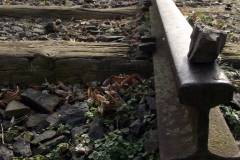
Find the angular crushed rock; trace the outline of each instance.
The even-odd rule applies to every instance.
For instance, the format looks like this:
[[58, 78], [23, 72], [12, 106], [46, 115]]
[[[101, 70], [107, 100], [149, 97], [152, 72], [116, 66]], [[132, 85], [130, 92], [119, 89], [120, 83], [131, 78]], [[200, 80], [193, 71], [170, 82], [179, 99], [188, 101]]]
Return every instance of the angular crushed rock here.
[[31, 89], [29, 89], [22, 93], [21, 92], [21, 96], [23, 103], [27, 105], [33, 109], [43, 113], [49, 113], [53, 112], [53, 110], [60, 101], [60, 99], [55, 95], [43, 93], [42, 92]]

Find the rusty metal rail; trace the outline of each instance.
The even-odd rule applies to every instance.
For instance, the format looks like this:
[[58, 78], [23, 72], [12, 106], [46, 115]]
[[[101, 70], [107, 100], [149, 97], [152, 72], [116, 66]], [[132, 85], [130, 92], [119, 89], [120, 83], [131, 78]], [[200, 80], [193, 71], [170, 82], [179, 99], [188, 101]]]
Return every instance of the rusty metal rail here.
[[216, 62], [205, 64], [196, 64], [190, 63], [187, 56], [189, 48], [192, 28], [178, 9], [172, 0], [152, 0], [152, 5], [150, 8], [152, 31], [152, 35], [156, 37], [156, 43], [157, 47], [156, 51], [153, 55], [155, 81], [157, 105], [159, 141], [159, 148], [161, 160], [174, 159], [240, 159], [239, 150], [229, 130], [217, 105], [226, 103], [232, 100], [233, 92], [233, 87]]

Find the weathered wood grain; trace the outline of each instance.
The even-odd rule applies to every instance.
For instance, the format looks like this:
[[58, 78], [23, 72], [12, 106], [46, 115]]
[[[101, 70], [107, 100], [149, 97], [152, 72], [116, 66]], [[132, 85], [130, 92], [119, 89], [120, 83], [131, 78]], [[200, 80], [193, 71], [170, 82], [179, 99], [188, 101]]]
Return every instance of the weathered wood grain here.
[[12, 5], [0, 5], [0, 17], [5, 17], [26, 18], [52, 18], [69, 19], [69, 20], [73, 18], [76, 19], [103, 19], [114, 18], [118, 18], [126, 16], [133, 16], [141, 10], [139, 6], [133, 6], [121, 8], [103, 9], [90, 9], [75, 7], [71, 7], [49, 6], [42, 6], [34, 7], [36, 6], [16, 5], [18, 6]]
[[240, 48], [239, 44], [229, 43], [225, 45], [222, 52], [219, 57], [220, 62], [221, 64], [223, 63], [227, 63], [234, 67], [235, 68], [240, 69]]
[[43, 83], [45, 77], [50, 81], [54, 81], [58, 79], [66, 83], [72, 83], [85, 82], [85, 83], [96, 80], [101, 81], [112, 75], [139, 73], [141, 75], [145, 77], [150, 77], [153, 72], [152, 62], [144, 60], [130, 60], [127, 53], [131, 51], [131, 47], [127, 44], [122, 43], [91, 43], [59, 41], [22, 41], [20, 42], [0, 42], [0, 85], [6, 82], [22, 85], [37, 84]]

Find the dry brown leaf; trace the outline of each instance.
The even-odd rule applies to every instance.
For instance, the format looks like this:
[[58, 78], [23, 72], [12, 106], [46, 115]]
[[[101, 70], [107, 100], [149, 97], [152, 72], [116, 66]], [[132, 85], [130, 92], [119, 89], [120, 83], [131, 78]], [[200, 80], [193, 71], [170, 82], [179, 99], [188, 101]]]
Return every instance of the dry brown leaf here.
[[134, 86], [136, 86], [140, 84], [140, 81], [136, 80], [137, 79], [132, 79], [132, 82]]
[[17, 85], [17, 90], [14, 94], [13, 96], [21, 94], [20, 93], [20, 89]]
[[120, 84], [124, 79], [125, 81], [125, 77], [116, 76], [112, 76], [112, 80], [115, 82], [119, 83]]
[[116, 94], [117, 92], [113, 90], [111, 91], [105, 91], [105, 93], [111, 96], [113, 95], [111, 94]]
[[56, 94], [63, 97], [67, 97], [68, 96], [68, 92], [62, 90], [56, 89], [54, 91], [55, 95]]
[[15, 95], [15, 92], [7, 91], [4, 96], [4, 99], [11, 100], [13, 99], [17, 100], [21, 100], [21, 97], [19, 95]]
[[65, 99], [65, 103], [64, 101], [63, 106], [65, 106], [69, 104], [69, 100], [70, 96], [67, 96]]
[[110, 87], [110, 86], [105, 87], [101, 86], [101, 89], [105, 90], [103, 91], [108, 91]]
[[147, 80], [146, 78], [142, 77], [139, 75], [137, 77], [142, 83]]
[[50, 85], [45, 77], [45, 82], [50, 90], [53, 92], [54, 90], [55, 89], [51, 86]]
[[97, 94], [99, 94], [98, 90], [96, 88], [93, 93], [93, 94], [95, 98]]
[[98, 94], [94, 97], [96, 97], [96, 99], [102, 103], [102, 102], [106, 101], [106, 98], [103, 96], [99, 94]]
[[112, 79], [111, 78], [107, 78], [102, 84], [103, 87], [104, 85], [104, 87], [109, 85], [110, 84]]
[[93, 98], [92, 92], [92, 88], [90, 87], [88, 87], [87, 93], [89, 98]]
[[57, 81], [58, 85], [65, 91], [67, 90], [66, 86], [60, 81]]
[[112, 108], [116, 108], [121, 107], [121, 104], [118, 99], [114, 98], [115, 97], [110, 97], [109, 101], [110, 99], [110, 104], [113, 104], [115, 106]]
[[43, 91], [45, 88], [41, 86], [39, 86], [31, 85], [31, 88], [37, 91]]
[[146, 97], [147, 96], [143, 95], [139, 103], [139, 105], [145, 103], [146, 101]]
[[114, 83], [112, 86], [114, 89], [114, 90], [118, 90], [117, 91], [121, 89], [121, 87], [119, 83], [115, 82]]
[[193, 18], [196, 22], [197, 15], [195, 12], [193, 15]]
[[125, 84], [130, 84], [130, 83], [132, 80], [133, 79], [137, 76], [139, 75], [136, 73], [134, 74], [133, 74], [125, 79], [125, 80], [121, 82], [121, 86], [123, 86]]

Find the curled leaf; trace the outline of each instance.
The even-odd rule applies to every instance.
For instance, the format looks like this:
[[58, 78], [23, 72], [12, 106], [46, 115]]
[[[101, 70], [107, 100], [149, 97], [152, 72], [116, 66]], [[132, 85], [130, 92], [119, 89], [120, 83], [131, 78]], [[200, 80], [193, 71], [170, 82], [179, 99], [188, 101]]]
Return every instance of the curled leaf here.
[[58, 85], [65, 91], [67, 90], [66, 86], [60, 81], [57, 81]]
[[127, 77], [124, 81], [121, 82], [121, 86], [123, 86], [125, 84], [129, 84], [132, 80], [133, 79], [137, 76], [139, 75], [136, 73], [135, 74], [131, 74], [133, 75]]
[[146, 101], [146, 97], [147, 96], [143, 95], [139, 103], [139, 105], [145, 103]]
[[116, 76], [112, 76], [112, 80], [115, 82], [119, 83], [119, 84], [126, 79], [125, 78], [125, 77]]
[[98, 101], [102, 102], [106, 101], [106, 98], [103, 96], [99, 94], [98, 94], [95, 96]]
[[92, 88], [90, 87], [88, 87], [87, 93], [89, 98], [93, 98], [92, 92]]
[[62, 90], [56, 89], [54, 91], [55, 95], [56, 94], [63, 97], [67, 97], [68, 96], [68, 92]]
[[102, 86], [106, 87], [107, 86], [110, 84], [112, 79], [111, 78], [107, 78], [103, 83]]

